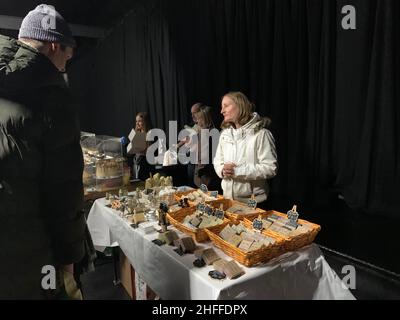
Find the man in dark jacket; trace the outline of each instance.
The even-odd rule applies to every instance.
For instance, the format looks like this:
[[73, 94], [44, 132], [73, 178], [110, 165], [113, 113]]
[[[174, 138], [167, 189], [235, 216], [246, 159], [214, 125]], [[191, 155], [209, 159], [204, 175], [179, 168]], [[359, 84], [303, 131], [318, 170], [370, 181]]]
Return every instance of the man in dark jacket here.
[[[69, 92], [62, 73], [65, 69], [66, 63], [72, 56], [75, 43], [66, 21], [51, 7], [41, 4], [26, 16], [20, 28], [19, 41], [0, 35], [0, 233], [0, 299], [39, 299], [54, 296], [54, 291], [53, 266], [57, 275], [73, 271], [73, 264], [81, 260], [84, 254], [84, 243], [85, 221], [81, 209], [83, 198], [82, 176], [83, 162], [80, 144], [80, 130]], [[58, 287], [60, 277], [56, 277]]]

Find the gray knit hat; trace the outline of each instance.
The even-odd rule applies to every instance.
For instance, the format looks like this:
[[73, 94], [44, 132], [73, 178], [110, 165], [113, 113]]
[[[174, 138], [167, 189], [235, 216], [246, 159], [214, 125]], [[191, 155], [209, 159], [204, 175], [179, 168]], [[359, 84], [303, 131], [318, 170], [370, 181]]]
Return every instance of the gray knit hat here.
[[41, 4], [27, 14], [27, 15], [23, 20], [19, 32], [19, 38], [25, 38], [58, 43], [75, 48], [76, 43], [72, 35], [72, 33], [67, 23], [61, 15], [56, 11], [54, 7], [45, 4]]

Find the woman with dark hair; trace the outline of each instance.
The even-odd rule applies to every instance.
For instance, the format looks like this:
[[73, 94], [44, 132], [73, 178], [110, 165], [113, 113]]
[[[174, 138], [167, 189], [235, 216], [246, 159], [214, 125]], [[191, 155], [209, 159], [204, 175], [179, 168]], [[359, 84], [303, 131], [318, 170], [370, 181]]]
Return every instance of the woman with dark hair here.
[[135, 130], [136, 132], [140, 132], [147, 133], [151, 128], [151, 122], [149, 116], [147, 112], [140, 112], [136, 114]]
[[214, 167], [216, 172], [222, 179], [222, 187], [225, 198], [246, 201], [254, 195], [258, 203], [262, 203], [267, 199], [269, 191], [268, 180], [272, 178], [276, 175], [278, 165], [274, 139], [271, 133], [267, 128], [271, 121], [269, 118], [263, 118], [254, 111], [254, 106], [242, 92], [230, 92], [223, 97], [221, 105], [221, 114], [225, 117], [221, 126], [224, 130], [222, 131], [214, 160]]
[[[155, 171], [155, 168], [147, 162], [146, 157], [147, 148], [148, 148], [150, 143], [146, 142], [145, 147], [141, 150], [136, 150], [133, 156], [133, 169], [134, 177], [144, 181]], [[151, 122], [149, 116], [147, 112], [140, 112], [136, 114], [135, 123], [135, 131], [138, 135], [138, 133], [147, 134], [152, 128]]]

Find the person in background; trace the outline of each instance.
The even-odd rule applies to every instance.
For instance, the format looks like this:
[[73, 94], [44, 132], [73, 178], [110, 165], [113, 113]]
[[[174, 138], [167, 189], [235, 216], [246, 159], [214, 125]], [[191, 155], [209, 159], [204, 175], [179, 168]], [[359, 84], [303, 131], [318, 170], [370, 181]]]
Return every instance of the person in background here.
[[[197, 153], [197, 146], [193, 142], [193, 137], [197, 137], [199, 129], [197, 124], [196, 113], [200, 111], [200, 107], [203, 106], [203, 103], [195, 103], [191, 108], [191, 117], [194, 122], [189, 125], [185, 125], [183, 139], [181, 136], [177, 144], [173, 144], [169, 146], [169, 150], [167, 150], [163, 157], [163, 174], [173, 176], [175, 182], [181, 185], [185, 185], [193, 188], [196, 187], [194, 183], [194, 171], [195, 169], [194, 158]], [[186, 171], [186, 175], [182, 175], [182, 170]], [[183, 162], [182, 158], [186, 158], [187, 160]]]
[[191, 114], [193, 122], [191, 128], [197, 131], [198, 127], [198, 121], [196, 115], [204, 105], [203, 103], [199, 102], [197, 103], [195, 103], [191, 108]]
[[149, 116], [147, 112], [138, 112], [135, 119], [135, 131], [138, 132], [146, 133], [151, 130], [151, 122]]
[[213, 165], [213, 143], [211, 135], [207, 136], [215, 127], [212, 117], [211, 107], [202, 105], [199, 110], [199, 111], [195, 113], [195, 116], [199, 130], [197, 142], [198, 144], [198, 163], [194, 165], [194, 183], [198, 188], [203, 184], [207, 186], [209, 190], [220, 191], [221, 180], [215, 172]]
[[272, 178], [276, 175], [278, 166], [274, 139], [271, 133], [267, 128], [271, 122], [269, 118], [262, 118], [258, 113], [254, 112], [254, 106], [242, 92], [230, 92], [223, 97], [221, 105], [221, 113], [224, 118], [222, 125], [223, 130], [221, 134], [215, 157], [213, 161], [215, 170], [217, 174], [222, 180], [222, 186], [224, 197], [228, 199], [233, 199], [245, 202], [254, 195], [257, 202], [263, 206], [268, 196], [269, 191], [268, 180]]
[[[198, 134], [199, 128], [197, 122], [196, 114], [200, 111], [200, 108], [205, 105], [204, 104], [200, 102], [196, 102], [198, 103], [193, 104], [191, 108], [191, 115], [193, 122], [190, 126], [185, 125], [185, 129], [190, 129], [194, 130], [194, 134]], [[191, 163], [187, 163], [187, 168], [188, 186], [193, 187], [195, 187], [194, 181], [195, 171], [195, 165]], [[184, 140], [179, 142], [178, 144], [178, 148], [185, 144], [189, 144], [190, 142], [190, 138], [189, 136]]]
[[[143, 181], [150, 177], [150, 173], [154, 173], [155, 170], [153, 166], [147, 162], [146, 157], [147, 148], [149, 147], [149, 143], [146, 141], [144, 148], [141, 150], [137, 150], [133, 157], [133, 168], [132, 172], [134, 172], [137, 178]], [[150, 131], [152, 127], [151, 123], [150, 118], [147, 112], [140, 112], [136, 114], [135, 123], [135, 129], [136, 133], [142, 133], [146, 134]]]
[[[19, 33], [19, 41], [0, 35], [0, 224], [2, 228], [0, 235], [0, 299], [34, 299], [83, 298], [73, 278], [74, 264], [81, 261], [85, 254], [85, 237], [86, 223], [82, 209], [83, 201], [83, 186], [82, 182], [83, 158], [80, 143], [80, 129], [76, 110], [64, 77], [67, 61], [72, 58], [76, 43], [66, 21], [53, 7], [42, 4], [38, 6], [23, 19]], [[55, 21], [47, 26], [43, 21]]]

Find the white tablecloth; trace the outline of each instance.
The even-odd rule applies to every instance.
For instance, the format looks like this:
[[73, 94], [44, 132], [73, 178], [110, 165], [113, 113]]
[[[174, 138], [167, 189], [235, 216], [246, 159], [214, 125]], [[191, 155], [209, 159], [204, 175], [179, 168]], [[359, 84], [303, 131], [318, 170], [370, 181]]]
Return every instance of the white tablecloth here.
[[[174, 251], [174, 247], [166, 245], [160, 246], [155, 245], [151, 241], [157, 238], [157, 232], [146, 235], [139, 229], [133, 229], [127, 221], [119, 216], [117, 211], [105, 206], [105, 199], [97, 199], [93, 205], [88, 216], [88, 226], [95, 246], [110, 246], [118, 244], [130, 261], [135, 270], [152, 289], [164, 300], [173, 299], [190, 299], [194, 300], [201, 299], [213, 300], [218, 299], [354, 299], [353, 295], [342, 283], [340, 279], [330, 267], [326, 261], [317, 245], [313, 244], [294, 252], [290, 252], [272, 260], [266, 265], [249, 268], [242, 266], [246, 273], [238, 279], [215, 280], [208, 277], [208, 271], [213, 270], [212, 266], [197, 268], [192, 265], [195, 258], [193, 254], [180, 256]], [[223, 252], [216, 248], [217, 253], [223, 258], [231, 260]], [[213, 243], [209, 242], [198, 246], [210, 247]]]

